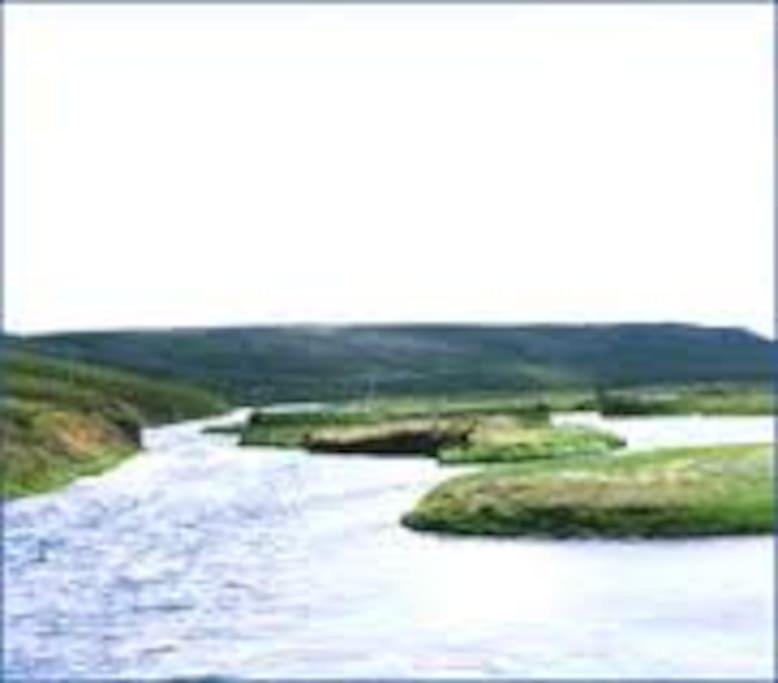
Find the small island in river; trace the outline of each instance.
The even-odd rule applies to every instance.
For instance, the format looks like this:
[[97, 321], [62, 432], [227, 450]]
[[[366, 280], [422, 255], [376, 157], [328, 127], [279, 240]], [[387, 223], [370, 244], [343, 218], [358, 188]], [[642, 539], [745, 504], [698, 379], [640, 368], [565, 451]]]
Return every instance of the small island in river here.
[[[403, 516], [402, 523], [413, 530], [473, 535], [569, 537], [661, 537], [769, 533], [773, 524], [773, 465], [771, 444], [738, 445], [632, 452], [623, 438], [606, 430], [587, 426], [554, 424], [551, 418], [552, 405], [570, 407], [571, 395], [459, 401], [385, 400], [376, 404], [345, 404], [307, 413], [278, 413], [256, 410], [246, 425], [238, 428], [242, 445], [269, 445], [302, 448], [314, 453], [373, 455], [379, 457], [432, 457], [441, 465], [471, 465], [467, 473], [440, 483]], [[754, 413], [754, 406], [768, 406], [767, 398], [752, 391], [727, 391], [719, 387], [685, 387], [674, 392], [634, 391], [595, 395], [585, 407], [605, 410], [596, 401], [607, 401], [608, 414], [654, 415], [683, 414], [679, 408], [714, 413], [719, 405], [738, 413]]]

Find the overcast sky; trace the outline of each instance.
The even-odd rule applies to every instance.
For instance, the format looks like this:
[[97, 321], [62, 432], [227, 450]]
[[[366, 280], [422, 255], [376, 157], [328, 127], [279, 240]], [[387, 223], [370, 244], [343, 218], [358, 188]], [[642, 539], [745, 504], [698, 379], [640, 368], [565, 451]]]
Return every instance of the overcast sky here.
[[684, 321], [772, 331], [772, 83], [770, 6], [705, 5], [419, 6], [42, 6], [6, 5], [6, 329], [20, 331], [311, 321], [441, 321], [520, 322]]

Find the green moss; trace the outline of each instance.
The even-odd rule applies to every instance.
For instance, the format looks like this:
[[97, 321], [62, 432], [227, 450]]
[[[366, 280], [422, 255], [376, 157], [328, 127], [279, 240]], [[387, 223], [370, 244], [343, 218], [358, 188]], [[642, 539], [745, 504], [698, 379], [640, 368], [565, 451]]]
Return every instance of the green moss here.
[[677, 537], [701, 535], [771, 533], [774, 527], [774, 505], [772, 444], [662, 450], [613, 458], [572, 458], [551, 462], [495, 467], [444, 482], [423, 497], [412, 511], [403, 517], [403, 523], [414, 529], [454, 533], [511, 536], [523, 535], [561, 537]]

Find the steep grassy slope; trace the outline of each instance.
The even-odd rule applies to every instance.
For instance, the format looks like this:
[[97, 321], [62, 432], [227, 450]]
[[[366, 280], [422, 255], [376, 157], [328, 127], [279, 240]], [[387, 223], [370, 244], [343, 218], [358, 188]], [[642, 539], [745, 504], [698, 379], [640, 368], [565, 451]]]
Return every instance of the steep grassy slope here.
[[43, 491], [62, 485], [79, 476], [104, 470], [136, 450], [140, 444], [140, 428], [146, 425], [206, 415], [226, 409], [226, 404], [215, 396], [202, 390], [143, 378], [124, 372], [24, 353], [11, 353], [4, 356], [2, 370], [3, 390], [0, 412], [1, 465], [5, 495], [10, 497]]
[[412, 325], [335, 327], [301, 326], [67, 334], [21, 339], [23, 346], [59, 355], [115, 365], [157, 375], [183, 379], [224, 391], [237, 401], [315, 400], [361, 396], [373, 390], [380, 395], [429, 395], [517, 391], [544, 388], [610, 386], [642, 384], [673, 384], [704, 381], [770, 382], [775, 345], [747, 331], [733, 328], [705, 328], [685, 325], [633, 324], [625, 325], [536, 325], [532, 326]]

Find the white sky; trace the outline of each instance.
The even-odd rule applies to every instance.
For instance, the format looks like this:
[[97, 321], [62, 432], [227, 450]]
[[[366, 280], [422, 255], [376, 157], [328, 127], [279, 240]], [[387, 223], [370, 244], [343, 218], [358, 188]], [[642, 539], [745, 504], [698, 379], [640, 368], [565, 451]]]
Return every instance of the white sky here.
[[38, 6], [6, 5], [7, 117], [6, 329], [13, 331], [310, 321], [678, 321], [747, 326], [770, 334], [773, 327], [771, 6], [597, 6]]

